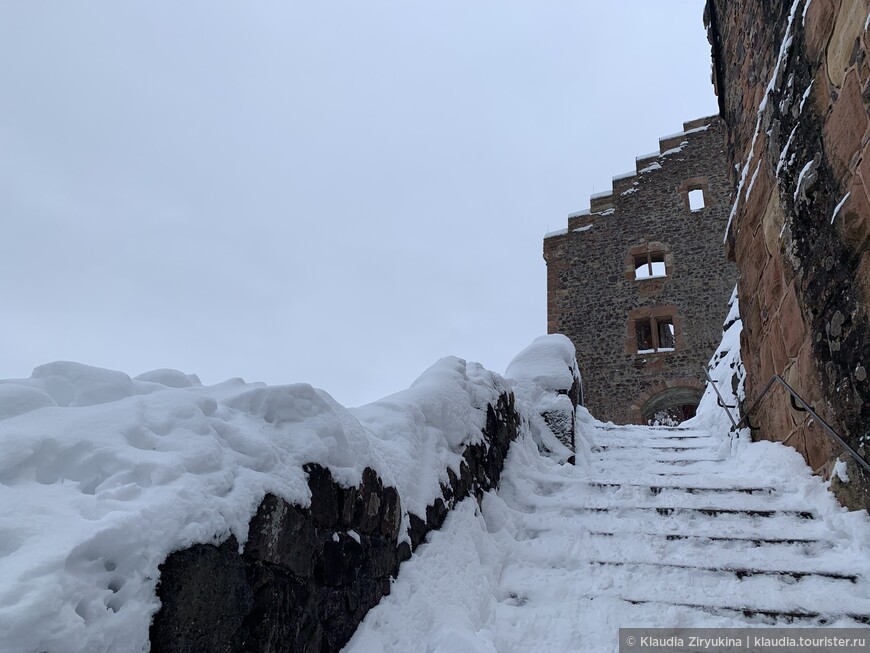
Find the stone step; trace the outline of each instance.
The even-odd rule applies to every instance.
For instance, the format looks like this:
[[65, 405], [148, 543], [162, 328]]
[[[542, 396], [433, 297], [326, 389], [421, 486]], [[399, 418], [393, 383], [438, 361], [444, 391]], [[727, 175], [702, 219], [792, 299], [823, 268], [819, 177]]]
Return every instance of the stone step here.
[[[528, 528], [542, 531], [577, 527], [592, 532], [612, 532], [621, 536], [629, 536], [637, 531], [665, 535], [687, 535], [705, 537], [722, 537], [766, 540], [773, 539], [827, 539], [827, 530], [825, 524], [817, 520], [801, 517], [801, 513], [812, 515], [809, 511], [781, 511], [757, 511], [755, 516], [742, 511], [732, 510], [713, 511], [709, 514], [701, 509], [670, 509], [664, 507], [658, 508], [567, 508], [561, 510], [531, 509], [524, 520]], [[796, 537], [790, 538], [790, 534], [800, 534]]]
[[808, 626], [813, 625], [822, 626], [835, 623], [844, 627], [843, 620], [848, 619], [861, 624], [870, 625], [870, 614], [845, 612], [829, 613], [801, 610], [782, 610], [758, 608], [748, 608], [741, 606], [715, 605], [670, 601], [666, 601], [659, 599], [634, 599], [622, 597], [616, 597], [620, 600], [633, 605], [656, 605], [689, 608], [717, 616], [741, 616], [746, 619], [757, 621], [765, 625], [801, 623]]
[[830, 571], [801, 570], [791, 569], [765, 569], [735, 566], [710, 566], [660, 562], [654, 562], [631, 560], [589, 560], [588, 564], [594, 565], [619, 567], [626, 566], [642, 566], [675, 569], [681, 569], [712, 572], [722, 572], [732, 574], [738, 579], [754, 576], [788, 577], [797, 580], [807, 577], [819, 577], [847, 581], [853, 584], [857, 583], [859, 575]]
[[[623, 563], [618, 565], [591, 565], [583, 560], [567, 561], [564, 566], [543, 565], [540, 560], [533, 564], [510, 564], [503, 569], [500, 583], [503, 589], [528, 597], [530, 602], [547, 602], [557, 598], [569, 601], [578, 595], [585, 595], [589, 588], [597, 588], [599, 595], [651, 602], [664, 600], [687, 605], [720, 608], [738, 608], [760, 613], [823, 615], [829, 611], [843, 612], [846, 608], [851, 615], [870, 615], [870, 601], [864, 593], [856, 590], [852, 580], [813, 574], [803, 575], [796, 579], [789, 575], [739, 575], [727, 570]], [[585, 584], [565, 587], [561, 584], [566, 572], [581, 573]]]
[[719, 448], [711, 445], [703, 445], [699, 447], [684, 447], [661, 445], [652, 446], [641, 443], [636, 444], [599, 444], [594, 446], [600, 451], [616, 451], [620, 450], [635, 451], [693, 451], [715, 451]]
[[[664, 464], [681, 466], [700, 463], [721, 463], [724, 459], [712, 457], [695, 457], [690, 455], [678, 454], [657, 453], [649, 456], [639, 455], [626, 456], [612, 455], [607, 455], [598, 457], [598, 462], [617, 462], [623, 464], [627, 462], [631, 462], [639, 464]], [[705, 455], [709, 456], [709, 452]]]
[[743, 570], [753, 570], [770, 574], [791, 572], [807, 575], [817, 574], [851, 578], [870, 577], [870, 560], [863, 562], [856, 560], [851, 550], [834, 549], [832, 542], [825, 540], [790, 540], [782, 538], [752, 539], [733, 537], [703, 537], [678, 534], [655, 534], [643, 532], [593, 532], [577, 527], [567, 527], [558, 531], [546, 530], [524, 531], [517, 534], [517, 542], [539, 561], [551, 566], [561, 565], [567, 556], [575, 565], [583, 560], [621, 563]]
[[646, 512], [654, 512], [662, 516], [687, 515], [702, 514], [706, 516], [715, 517], [722, 515], [736, 515], [750, 517], [770, 518], [779, 516], [788, 517], [796, 517], [806, 520], [812, 520], [816, 518], [814, 512], [802, 510], [774, 510], [739, 508], [703, 507], [663, 506], [637, 506], [630, 505], [626, 506], [597, 507], [591, 506], [582, 506], [566, 509], [569, 511], [578, 513], [587, 512], [621, 514], [625, 511]]
[[776, 494], [776, 489], [769, 486], [759, 486], [755, 487], [747, 486], [724, 486], [718, 487], [712, 486], [664, 485], [649, 485], [628, 483], [590, 481], [585, 484], [589, 487], [600, 489], [618, 489], [627, 488], [643, 490], [655, 495], [665, 492], [680, 492], [688, 494], [717, 493], [730, 493], [754, 495], [772, 495]]
[[706, 543], [706, 542], [735, 544], [756, 547], [783, 546], [794, 546], [813, 547], [829, 549], [834, 546], [833, 541], [817, 538], [805, 538], [751, 537], [705, 535], [674, 533], [648, 532], [635, 532], [627, 531], [623, 532], [609, 531], [583, 531], [594, 537], [608, 537], [657, 538], [669, 542], [682, 541]]

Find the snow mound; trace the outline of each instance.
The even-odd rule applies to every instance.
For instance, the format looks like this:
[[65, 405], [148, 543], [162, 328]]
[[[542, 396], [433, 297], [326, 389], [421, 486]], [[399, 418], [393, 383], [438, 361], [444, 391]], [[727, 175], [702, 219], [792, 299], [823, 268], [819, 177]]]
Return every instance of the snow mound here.
[[146, 372], [134, 377], [134, 381], [140, 381], [159, 384], [172, 388], [183, 388], [202, 385], [199, 379], [196, 375], [191, 375], [172, 369], [159, 369]]
[[576, 353], [573, 344], [568, 337], [561, 334], [549, 334], [537, 338], [514, 358], [508, 366], [504, 376], [511, 379], [533, 381], [544, 390], [569, 390], [575, 379], [580, 380], [580, 375], [576, 361]]
[[129, 376], [121, 372], [99, 368], [72, 362], [58, 361], [35, 368], [32, 373], [31, 380], [36, 381], [46, 393], [50, 395], [59, 406], [88, 406], [111, 402], [133, 395], [134, 391], [133, 382]]
[[358, 485], [367, 466], [400, 492], [407, 527], [409, 509], [421, 515], [438, 496], [448, 465], [458, 472], [464, 445], [479, 441], [489, 405], [510, 388], [499, 376], [458, 358], [445, 358], [426, 370], [409, 389], [359, 409], [347, 410], [325, 392], [304, 383], [273, 387], [234, 379], [212, 386], [202, 386], [196, 377], [174, 370], [154, 370], [132, 379], [124, 373], [65, 361], [39, 366], [29, 379], [0, 381], [0, 556], [0, 650], [6, 653], [110, 651], [119, 653], [147, 651], [149, 621], [159, 607], [155, 592], [161, 564], [170, 552], [198, 543], [219, 543], [234, 534], [243, 547], [249, 521], [267, 492], [304, 507], [311, 501], [303, 464], [316, 463], [328, 468], [339, 484]]
[[57, 405], [50, 395], [38, 388], [13, 382], [0, 383], [0, 419], [17, 416], [40, 408]]

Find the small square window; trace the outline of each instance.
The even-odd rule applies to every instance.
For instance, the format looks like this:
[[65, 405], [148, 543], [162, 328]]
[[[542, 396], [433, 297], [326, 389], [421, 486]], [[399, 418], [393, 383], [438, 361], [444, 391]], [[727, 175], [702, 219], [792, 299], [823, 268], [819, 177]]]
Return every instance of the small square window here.
[[635, 280], [639, 280], [659, 277], [663, 277], [667, 275], [666, 268], [664, 261], [664, 255], [660, 252], [650, 252], [635, 256]]
[[703, 189], [695, 189], [688, 192], [688, 198], [690, 210], [694, 212], [702, 210], [706, 205]]

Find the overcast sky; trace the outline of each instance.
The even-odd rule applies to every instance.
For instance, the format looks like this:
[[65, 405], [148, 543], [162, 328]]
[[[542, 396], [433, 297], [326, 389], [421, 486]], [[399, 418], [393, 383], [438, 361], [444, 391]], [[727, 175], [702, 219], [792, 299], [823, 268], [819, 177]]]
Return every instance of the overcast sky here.
[[308, 382], [325, 389], [344, 405], [359, 405], [406, 387], [433, 361], [452, 353], [502, 373], [511, 358], [546, 328], [544, 233], [567, 226], [567, 213], [587, 207], [589, 193], [610, 189], [610, 177], [634, 169], [634, 157], [657, 149], [658, 137], [680, 130], [683, 121], [717, 112], [700, 0], [632, 1], [568, 0], [334, 0], [330, 2], [162, 0], [3, 2], [0, 13], [0, 378], [27, 377], [35, 365], [66, 359], [136, 374], [164, 366], [198, 374], [206, 384], [234, 377], [273, 384]]

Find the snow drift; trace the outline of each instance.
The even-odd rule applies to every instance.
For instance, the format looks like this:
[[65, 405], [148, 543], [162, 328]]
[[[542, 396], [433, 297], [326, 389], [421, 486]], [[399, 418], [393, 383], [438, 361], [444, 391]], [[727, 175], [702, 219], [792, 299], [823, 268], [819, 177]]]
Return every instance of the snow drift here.
[[[439, 497], [449, 468], [458, 473], [464, 447], [478, 441], [487, 416], [487, 407], [513, 388], [500, 376], [457, 358], [444, 358], [423, 373], [409, 389], [357, 409], [345, 409], [324, 392], [304, 383], [270, 387], [237, 379], [204, 387], [196, 376], [173, 370], [157, 370], [132, 378], [123, 373], [62, 361], [38, 367], [30, 378], [0, 381], [0, 533], [0, 649], [6, 652], [147, 651], [149, 622], [160, 606], [155, 593], [161, 563], [169, 553], [199, 543], [220, 543], [234, 535], [243, 548], [250, 520], [267, 493], [305, 508], [311, 499], [303, 464], [316, 463], [329, 470], [336, 482], [349, 486], [359, 485], [364, 468], [371, 468], [402, 496], [403, 534], [407, 531], [408, 511], [419, 513]], [[539, 364], [552, 364], [545, 355]]]

